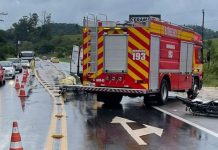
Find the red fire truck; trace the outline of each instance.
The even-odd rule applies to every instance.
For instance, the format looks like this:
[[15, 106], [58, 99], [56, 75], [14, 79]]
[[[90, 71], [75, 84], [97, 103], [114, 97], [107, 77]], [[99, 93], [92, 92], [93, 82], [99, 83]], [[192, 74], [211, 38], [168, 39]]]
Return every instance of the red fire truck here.
[[98, 101], [102, 101], [109, 104], [115, 104], [119, 103], [124, 95], [131, 96], [144, 96], [144, 102], [151, 98], [157, 100], [159, 104], [165, 104], [168, 98], [168, 91], [187, 92], [188, 98], [195, 98], [199, 89], [201, 89], [203, 76], [202, 67], [203, 60], [202, 53], [202, 41], [201, 36], [190, 29], [155, 19], [151, 19], [143, 23], [129, 23], [119, 24], [115, 22], [91, 21], [87, 18], [84, 18], [83, 39], [83, 73], [82, 77], [83, 81], [83, 86], [80, 88], [88, 92], [96, 93]]

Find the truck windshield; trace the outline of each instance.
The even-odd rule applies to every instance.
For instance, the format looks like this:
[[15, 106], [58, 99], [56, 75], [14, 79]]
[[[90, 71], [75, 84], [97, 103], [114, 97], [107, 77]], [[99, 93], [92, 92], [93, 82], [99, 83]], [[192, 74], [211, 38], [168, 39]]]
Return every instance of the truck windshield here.
[[23, 57], [34, 57], [34, 54], [32, 53], [21, 53], [20, 56]]

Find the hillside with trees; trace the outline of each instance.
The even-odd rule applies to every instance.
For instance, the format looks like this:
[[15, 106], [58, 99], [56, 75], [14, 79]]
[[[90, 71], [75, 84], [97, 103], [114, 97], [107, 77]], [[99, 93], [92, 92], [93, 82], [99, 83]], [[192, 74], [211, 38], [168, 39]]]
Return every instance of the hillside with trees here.
[[77, 35], [82, 33], [82, 28], [81, 26], [77, 24], [73, 24], [59, 23], [52, 23], [50, 24], [51, 30], [51, 34], [52, 36], [63, 35]]
[[[205, 28], [204, 31], [204, 39], [206, 40], [216, 38], [218, 38], [218, 31], [214, 31], [210, 29]], [[200, 34], [202, 33], [202, 27], [197, 25], [186, 25], [184, 26], [192, 29], [196, 32]]]
[[11, 28], [6, 31], [0, 30], [0, 60], [4, 59], [7, 57], [13, 57], [17, 56], [18, 52], [22, 50], [33, 50], [39, 54], [46, 54], [51, 52], [54, 53], [62, 53], [61, 57], [69, 54], [75, 44], [76, 45], [81, 44], [81, 37], [82, 27], [77, 24], [55, 23], [51, 23], [51, 14], [44, 12], [44, 15], [40, 18], [37, 13], [30, 14], [29, 16], [24, 16], [17, 22], [13, 24]]

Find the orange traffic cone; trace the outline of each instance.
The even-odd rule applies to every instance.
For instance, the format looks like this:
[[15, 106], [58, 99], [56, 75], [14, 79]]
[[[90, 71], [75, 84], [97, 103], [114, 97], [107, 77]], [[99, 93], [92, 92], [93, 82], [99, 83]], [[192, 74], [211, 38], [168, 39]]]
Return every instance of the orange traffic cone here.
[[24, 84], [21, 84], [20, 88], [24, 88]]
[[15, 89], [20, 89], [20, 86], [18, 76], [16, 76], [16, 78]]
[[24, 72], [22, 79], [22, 83], [26, 83], [27, 81], [27, 76]]
[[24, 70], [23, 75], [26, 75], [26, 70]]
[[12, 130], [11, 141], [9, 150], [23, 150], [23, 149], [21, 141], [21, 137], [18, 129], [18, 125], [17, 122], [13, 122], [13, 126]]
[[26, 75], [28, 78], [29, 74], [28, 69], [26, 69]]
[[27, 97], [24, 87], [24, 84], [22, 82], [19, 94], [19, 97]]
[[28, 74], [28, 69], [26, 69], [25, 71], [24, 69], [24, 73], [28, 78], [29, 72]]

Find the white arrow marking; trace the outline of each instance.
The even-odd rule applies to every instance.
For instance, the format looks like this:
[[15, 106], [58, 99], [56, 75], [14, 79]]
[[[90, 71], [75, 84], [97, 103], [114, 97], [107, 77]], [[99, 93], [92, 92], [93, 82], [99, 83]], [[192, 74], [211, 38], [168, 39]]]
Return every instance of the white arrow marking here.
[[131, 123], [136, 121], [129, 120], [121, 117], [117, 117], [117, 115], [112, 121], [111, 123], [120, 123], [124, 128], [133, 138], [139, 145], [147, 145], [147, 143], [143, 141], [140, 137], [141, 136], [151, 134], [153, 133], [161, 137], [162, 133], [163, 133], [163, 129], [151, 126], [144, 124], [142, 124], [146, 127], [145, 128], [134, 130], [131, 129], [127, 123]]

